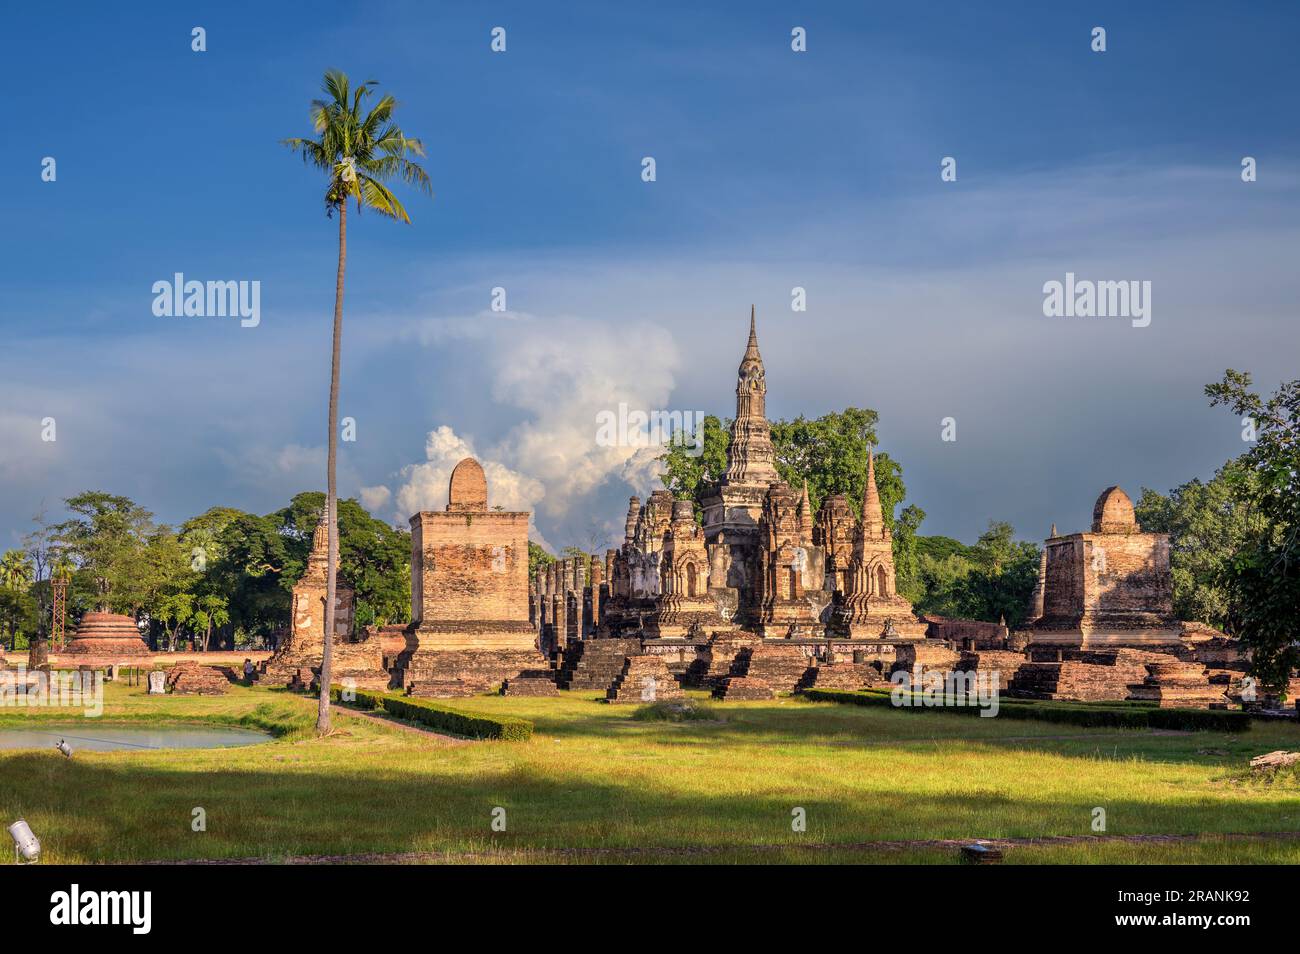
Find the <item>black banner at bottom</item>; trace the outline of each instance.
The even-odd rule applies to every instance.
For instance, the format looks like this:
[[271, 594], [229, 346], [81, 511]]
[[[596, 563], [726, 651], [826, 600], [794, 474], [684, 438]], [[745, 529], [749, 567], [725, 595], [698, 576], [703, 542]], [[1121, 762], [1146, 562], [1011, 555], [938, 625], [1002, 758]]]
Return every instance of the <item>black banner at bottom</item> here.
[[[949, 937], [1002, 936], [1010, 918], [1018, 934], [1047, 928], [1058, 938], [1198, 932], [1227, 943], [1259, 928], [1276, 932], [1294, 924], [1296, 902], [1287, 869], [1267, 867], [1191, 866], [1110, 867], [930, 866], [860, 866], [849, 870], [786, 866], [699, 868], [600, 867], [600, 885], [593, 885], [584, 866], [537, 867], [525, 866], [55, 866], [36, 864], [0, 868], [10, 937], [95, 934], [127, 941], [188, 940], [218, 932], [236, 939], [248, 932], [285, 932], [306, 940], [318, 918], [326, 937], [379, 932], [385, 941], [426, 940], [433, 925], [441, 933], [453, 920], [460, 930], [530, 928], [563, 896], [565, 907], [580, 904], [584, 934], [625, 922], [629, 915], [680, 920], [680, 929], [701, 928], [735, 905], [757, 905], [762, 918], [727, 915], [731, 933], [780, 919], [825, 915], [825, 930], [835, 934], [866, 917], [875, 927], [907, 926], [909, 935], [934, 929]], [[990, 921], [998, 925], [996, 935], [983, 934]]]

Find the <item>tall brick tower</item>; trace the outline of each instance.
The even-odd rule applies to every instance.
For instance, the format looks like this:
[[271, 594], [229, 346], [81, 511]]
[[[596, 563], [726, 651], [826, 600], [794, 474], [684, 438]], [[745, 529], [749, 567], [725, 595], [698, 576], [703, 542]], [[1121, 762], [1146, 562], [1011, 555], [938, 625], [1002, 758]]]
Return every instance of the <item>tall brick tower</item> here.
[[737, 372], [736, 399], [736, 415], [731, 427], [731, 442], [728, 451], [727, 483], [757, 485], [765, 488], [780, 479], [773, 465], [774, 455], [769, 424], [765, 412], [766, 383], [764, 367], [757, 340], [754, 309], [751, 305], [751, 319], [748, 343]]
[[736, 598], [738, 622], [744, 623], [755, 618], [762, 567], [760, 555], [763, 539], [760, 524], [763, 515], [765, 498], [771, 486], [780, 480], [774, 465], [774, 455], [769, 424], [765, 411], [766, 385], [764, 364], [759, 349], [752, 306], [749, 338], [737, 372], [736, 395], [736, 415], [732, 424], [727, 471], [703, 500], [705, 539], [711, 554], [710, 587], [734, 589]]

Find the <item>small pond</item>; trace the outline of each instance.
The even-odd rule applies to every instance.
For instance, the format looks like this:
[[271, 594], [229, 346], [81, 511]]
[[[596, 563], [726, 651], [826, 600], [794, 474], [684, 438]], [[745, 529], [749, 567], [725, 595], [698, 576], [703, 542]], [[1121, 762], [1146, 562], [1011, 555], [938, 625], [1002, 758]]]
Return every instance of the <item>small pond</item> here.
[[164, 749], [184, 749], [244, 746], [270, 741], [273, 737], [269, 733], [235, 727], [173, 726], [150, 727], [146, 726], [94, 725], [92, 719], [83, 724], [48, 725], [37, 728], [0, 728], [0, 750], [53, 748], [61, 739], [66, 740], [73, 750], [102, 751], [138, 751]]

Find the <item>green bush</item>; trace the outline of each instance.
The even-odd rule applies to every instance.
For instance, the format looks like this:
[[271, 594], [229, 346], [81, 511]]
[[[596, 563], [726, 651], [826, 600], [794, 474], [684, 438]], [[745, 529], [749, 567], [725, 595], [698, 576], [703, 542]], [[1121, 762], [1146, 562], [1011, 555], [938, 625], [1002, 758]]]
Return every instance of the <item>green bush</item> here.
[[[1108, 703], [1081, 703], [1058, 700], [1042, 701], [1000, 698], [996, 717], [1034, 720], [1091, 727], [1102, 727], [1199, 731], [1242, 732], [1250, 728], [1250, 714], [1239, 711], [1200, 709], [1174, 709], [1120, 702]], [[923, 706], [918, 693], [915, 706], [894, 706], [890, 691], [875, 689], [859, 691], [812, 688], [801, 693], [808, 700], [894, 708], [906, 712], [942, 712], [950, 714], [978, 715], [981, 710], [978, 706]]]
[[341, 697], [341, 688], [333, 685], [330, 696], [339, 703], [367, 710], [381, 709], [398, 718], [423, 724], [437, 730], [473, 738], [507, 741], [529, 741], [534, 728], [533, 723], [519, 718], [466, 713], [432, 701], [371, 692], [354, 691], [352, 701], [344, 703]]

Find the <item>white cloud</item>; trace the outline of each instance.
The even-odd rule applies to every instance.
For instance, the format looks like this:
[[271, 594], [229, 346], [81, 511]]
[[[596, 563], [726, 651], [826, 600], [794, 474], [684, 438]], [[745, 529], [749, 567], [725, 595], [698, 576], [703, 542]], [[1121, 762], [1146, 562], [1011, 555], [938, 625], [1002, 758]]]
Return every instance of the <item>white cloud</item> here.
[[[598, 413], [617, 410], [620, 402], [644, 411], [667, 409], [680, 359], [673, 335], [655, 323], [617, 324], [578, 318], [541, 319], [516, 313], [508, 323], [486, 321], [483, 316], [421, 322], [414, 333], [427, 347], [456, 340], [456, 346], [470, 352], [465, 361], [484, 365], [488, 371], [481, 395], [459, 395], [461, 403], [479, 398], [524, 412], [524, 419], [508, 429], [478, 455], [471, 441], [443, 423], [427, 434], [424, 461], [402, 467], [397, 475], [401, 485], [391, 494], [401, 515], [445, 506], [451, 470], [462, 457], [476, 456], [485, 468], [491, 505], [540, 513], [550, 520], [586, 525], [595, 514], [577, 513], [578, 507], [591, 506], [593, 493], [613, 481], [624, 481], [618, 492], [648, 493], [657, 483], [659, 450], [632, 446], [602, 446], [596, 442]], [[377, 501], [387, 488], [367, 488]]]

